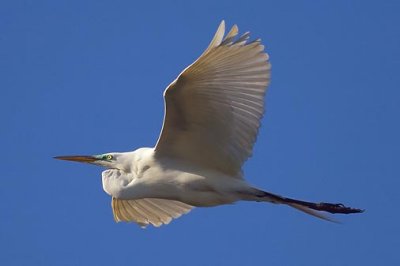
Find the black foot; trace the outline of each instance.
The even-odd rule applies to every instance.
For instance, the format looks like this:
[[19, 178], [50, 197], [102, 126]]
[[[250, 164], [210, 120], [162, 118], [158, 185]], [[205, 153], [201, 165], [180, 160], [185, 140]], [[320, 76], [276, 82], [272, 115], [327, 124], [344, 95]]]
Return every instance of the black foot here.
[[364, 212], [364, 210], [355, 208], [347, 207], [344, 205], [339, 203], [339, 204], [326, 203], [323, 202], [315, 204], [315, 206], [308, 206], [311, 207], [313, 209], [320, 211], [324, 211], [329, 212], [334, 214], [337, 213], [347, 214], [356, 213], [360, 213]]

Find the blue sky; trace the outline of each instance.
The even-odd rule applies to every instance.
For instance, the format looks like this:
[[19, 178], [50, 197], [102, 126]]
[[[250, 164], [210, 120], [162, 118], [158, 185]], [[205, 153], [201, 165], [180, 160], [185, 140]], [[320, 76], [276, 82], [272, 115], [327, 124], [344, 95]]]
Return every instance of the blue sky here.
[[[0, 265], [383, 265], [399, 265], [400, 228], [399, 204], [400, 100], [400, 31], [400, 1], [206, 1], [199, 1], [75, 1], [1, 1], [0, 6], [0, 117], [1, 121], [0, 230]], [[339, 202], [366, 209], [363, 215], [336, 216], [343, 224], [335, 224], [316, 219], [286, 207], [255, 203], [238, 203], [232, 206], [197, 209], [164, 227], [142, 229], [133, 224], [117, 224], [113, 221], [109, 197], [102, 190], [100, 175], [102, 168], [57, 161], [52, 156], [68, 154], [96, 154], [112, 151], [126, 151], [155, 144], [163, 118], [163, 89], [206, 48], [222, 18], [230, 26], [236, 23], [242, 31], [251, 31], [253, 38], [261, 37], [272, 62], [272, 82], [266, 98], [267, 110], [253, 156], [245, 165], [245, 174], [251, 183], [272, 192], [305, 200]]]

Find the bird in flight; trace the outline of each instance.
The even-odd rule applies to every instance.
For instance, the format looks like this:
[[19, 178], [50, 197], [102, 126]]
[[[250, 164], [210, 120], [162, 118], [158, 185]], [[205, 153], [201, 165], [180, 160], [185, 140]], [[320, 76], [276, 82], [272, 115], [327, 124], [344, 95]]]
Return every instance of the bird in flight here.
[[236, 24], [225, 36], [225, 22], [222, 21], [208, 47], [197, 60], [185, 69], [179, 75], [167, 88], [164, 93], [165, 105], [164, 121], [159, 138], [154, 148], [142, 148], [129, 152], [114, 152], [98, 155], [86, 156], [57, 156], [56, 159], [88, 163], [108, 168], [102, 174], [103, 190], [112, 197], [111, 205], [115, 221], [134, 222], [145, 228], [149, 224], [158, 227], [169, 222], [196, 207], [207, 207], [233, 203], [240, 200], [284, 204], [320, 218], [330, 220], [322, 211], [333, 213], [358, 213], [364, 210], [347, 207], [341, 204], [307, 202], [277, 195], [254, 187], [247, 183], [243, 176], [242, 165], [250, 157], [257, 136], [264, 110], [264, 96], [270, 80], [271, 65], [260, 39], [249, 41], [249, 31], [239, 36]]

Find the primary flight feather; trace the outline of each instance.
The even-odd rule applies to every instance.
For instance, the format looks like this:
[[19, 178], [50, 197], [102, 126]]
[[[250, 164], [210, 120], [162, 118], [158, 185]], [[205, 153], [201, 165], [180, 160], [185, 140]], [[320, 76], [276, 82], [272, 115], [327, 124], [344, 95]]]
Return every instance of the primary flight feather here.
[[157, 226], [168, 223], [172, 220], [188, 212], [194, 207], [214, 206], [232, 203], [240, 200], [269, 202], [277, 204], [285, 204], [312, 215], [330, 220], [319, 211], [335, 213], [356, 213], [362, 210], [345, 207], [341, 204], [306, 202], [276, 195], [253, 187], [244, 180], [242, 172], [242, 165], [251, 155], [264, 110], [264, 96], [270, 80], [271, 64], [260, 40], [249, 41], [249, 32], [238, 37], [238, 29], [235, 24], [225, 36], [225, 24], [223, 20], [208, 47], [198, 59], [184, 70], [167, 88], [164, 93], [165, 105], [164, 121], [160, 136], [154, 148], [141, 148], [131, 152], [119, 153], [109, 153], [91, 156], [58, 156], [57, 159], [91, 163], [109, 168], [102, 173], [103, 188], [112, 198], [112, 210], [116, 221], [134, 222], [144, 227], [150, 224]]

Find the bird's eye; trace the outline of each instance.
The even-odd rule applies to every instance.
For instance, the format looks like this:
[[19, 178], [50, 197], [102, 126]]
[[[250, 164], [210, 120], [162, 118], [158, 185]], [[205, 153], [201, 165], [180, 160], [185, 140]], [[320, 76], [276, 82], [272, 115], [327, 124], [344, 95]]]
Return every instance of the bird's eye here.
[[105, 155], [103, 158], [107, 160], [112, 160], [113, 158], [113, 156], [109, 154], [110, 155]]

